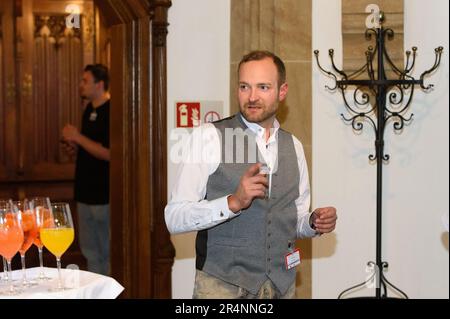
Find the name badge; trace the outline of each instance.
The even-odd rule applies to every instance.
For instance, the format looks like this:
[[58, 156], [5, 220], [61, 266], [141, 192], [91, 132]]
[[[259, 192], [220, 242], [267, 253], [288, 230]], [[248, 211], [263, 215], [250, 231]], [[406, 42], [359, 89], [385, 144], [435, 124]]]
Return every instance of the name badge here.
[[285, 256], [285, 265], [287, 270], [291, 270], [290, 269], [295, 267], [301, 263], [300, 257], [300, 253], [299, 249], [295, 249], [293, 252], [289, 253]]
[[90, 113], [89, 120], [89, 121], [94, 122], [92, 121], [96, 121], [97, 117], [97, 113], [95, 111], [94, 109], [94, 111]]

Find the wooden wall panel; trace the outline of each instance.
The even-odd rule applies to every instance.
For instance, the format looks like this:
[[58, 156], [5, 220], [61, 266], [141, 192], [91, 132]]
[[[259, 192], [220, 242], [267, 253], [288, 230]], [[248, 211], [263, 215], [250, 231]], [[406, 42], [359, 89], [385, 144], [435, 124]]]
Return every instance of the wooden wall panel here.
[[[83, 64], [92, 62], [93, 46], [85, 45], [87, 40], [95, 38], [85, 22], [85, 28], [68, 30], [65, 26], [65, 7], [72, 1], [32, 0], [1, 0], [0, 4], [2, 37], [0, 91], [5, 93], [0, 95], [0, 133], [4, 139], [1, 144], [0, 167], [0, 198], [24, 199], [39, 195], [49, 196], [52, 201], [67, 201], [71, 203], [73, 217], [77, 224], [77, 214], [73, 200], [73, 176], [74, 166], [72, 160], [64, 156], [60, 148], [59, 140], [61, 127], [68, 122], [79, 124], [83, 108], [80, 102], [78, 87]], [[64, 256], [63, 263], [74, 263], [85, 270], [86, 262], [79, 249], [77, 242], [78, 235], [74, 243]], [[30, 266], [38, 264], [37, 256], [32, 248], [27, 259]], [[93, 6], [92, 0], [77, 1], [82, 10]], [[46, 254], [47, 265], [55, 266], [54, 257]], [[90, 53], [91, 59], [86, 61]]]
[[0, 96], [0, 181], [12, 179], [15, 173], [15, 168], [17, 143], [16, 102], [16, 97], [17, 93], [15, 79], [14, 64], [15, 66], [14, 54], [13, 0], [4, 0], [0, 2]]
[[72, 1], [24, 0], [16, 3], [15, 18], [15, 68], [17, 92], [16, 104], [18, 124], [18, 155], [16, 172], [17, 178], [25, 181], [40, 180], [72, 180], [74, 170], [73, 159], [68, 158], [62, 150], [59, 142], [61, 129], [67, 122], [79, 126], [83, 107], [80, 101], [78, 86], [84, 65], [93, 62], [94, 38], [92, 0], [77, 1], [81, 11], [81, 28], [66, 28], [66, 7]]
[[[4, 136], [5, 124], [4, 120], [5, 118], [5, 110], [2, 106], [0, 109], [0, 129], [1, 127], [0, 136], [0, 176], [2, 175], [1, 171], [5, 170], [6, 163], [5, 160], [6, 159], [5, 152], [5, 134]], [[0, 105], [4, 100], [4, 86], [5, 88], [4, 77], [5, 77], [3, 69], [3, 58], [2, 25], [2, 20], [3, 10], [0, 10]]]
[[33, 122], [29, 126], [33, 133], [30, 145], [33, 151], [32, 156], [32, 165], [43, 163], [67, 163], [71, 160], [62, 150], [59, 143], [61, 130], [66, 123], [72, 123], [80, 127], [83, 108], [78, 88], [84, 65], [83, 58], [82, 34], [80, 29], [66, 29], [65, 24], [65, 15], [58, 15], [46, 16], [35, 14], [34, 53], [33, 77], [35, 85], [33, 87], [33, 106], [30, 116]]

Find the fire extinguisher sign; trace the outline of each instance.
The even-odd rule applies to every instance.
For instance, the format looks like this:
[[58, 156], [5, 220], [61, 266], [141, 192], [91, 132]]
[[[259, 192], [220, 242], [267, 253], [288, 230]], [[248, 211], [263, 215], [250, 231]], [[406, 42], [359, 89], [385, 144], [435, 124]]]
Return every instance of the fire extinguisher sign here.
[[224, 112], [224, 105], [223, 101], [214, 101], [210, 100], [206, 101], [202, 100], [194, 101], [191, 100], [186, 102], [186, 101], [179, 100], [174, 103], [175, 109], [174, 124], [176, 128], [188, 128], [188, 129], [197, 127], [202, 124], [217, 121], [223, 118]]
[[176, 127], [181, 128], [190, 128], [199, 126], [201, 122], [200, 117], [200, 102], [176, 102]]

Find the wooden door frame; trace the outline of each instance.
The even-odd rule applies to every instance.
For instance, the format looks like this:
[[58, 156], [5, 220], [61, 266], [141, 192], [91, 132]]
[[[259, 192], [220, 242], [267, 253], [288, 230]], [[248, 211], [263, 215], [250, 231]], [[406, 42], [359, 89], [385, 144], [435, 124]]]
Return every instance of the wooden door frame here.
[[121, 297], [130, 298], [171, 298], [171, 273], [175, 252], [164, 222], [164, 209], [167, 199], [167, 122], [166, 118], [167, 98], [166, 41], [168, 23], [167, 15], [171, 0], [94, 0], [111, 30], [111, 103], [110, 136], [111, 153], [110, 172], [111, 238], [111, 264], [112, 276], [126, 288]]

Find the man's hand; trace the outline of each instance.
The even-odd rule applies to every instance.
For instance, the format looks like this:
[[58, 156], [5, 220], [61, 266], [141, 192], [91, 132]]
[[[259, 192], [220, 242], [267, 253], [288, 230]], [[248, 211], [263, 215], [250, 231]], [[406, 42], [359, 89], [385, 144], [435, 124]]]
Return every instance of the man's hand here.
[[62, 136], [64, 140], [70, 143], [74, 143], [79, 144], [79, 139], [80, 135], [81, 135], [76, 127], [70, 124], [66, 124], [68, 125], [65, 125], [62, 131]]
[[249, 207], [255, 198], [264, 198], [265, 196], [266, 189], [268, 186], [267, 179], [265, 175], [259, 174], [261, 163], [256, 163], [249, 168], [242, 176], [238, 187], [234, 194], [230, 195], [228, 198], [228, 205], [231, 211], [236, 212]]
[[322, 233], [328, 233], [334, 230], [336, 225], [337, 216], [336, 212], [336, 208], [332, 207], [325, 207], [321, 208], [316, 208], [311, 216], [311, 220], [314, 227], [317, 232]]
[[70, 156], [75, 156], [78, 150], [78, 146], [77, 144], [73, 142], [69, 142], [63, 139], [60, 141], [63, 148], [66, 153]]

